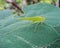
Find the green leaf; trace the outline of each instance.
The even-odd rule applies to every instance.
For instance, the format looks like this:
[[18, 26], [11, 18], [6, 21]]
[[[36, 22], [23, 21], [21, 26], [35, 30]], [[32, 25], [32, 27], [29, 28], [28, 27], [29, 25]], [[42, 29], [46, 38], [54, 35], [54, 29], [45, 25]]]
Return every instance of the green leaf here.
[[50, 24], [55, 27], [58, 26], [60, 26], [60, 8], [54, 6], [49, 4], [45, 4], [40, 3], [36, 4], [24, 7], [23, 9], [25, 13], [23, 16], [28, 17], [38, 16], [42, 16], [46, 18], [46, 21], [45, 22]]
[[60, 48], [60, 39], [59, 39], [54, 42], [54, 43], [47, 47], [48, 48]]
[[60, 26], [58, 26], [54, 28], [59, 32], [60, 35]]
[[0, 13], [0, 20], [12, 15], [12, 11], [8, 10], [1, 10]]
[[39, 4], [36, 4], [24, 7], [23, 9], [25, 13], [21, 15], [23, 16], [21, 17], [30, 17], [37, 16], [41, 16], [45, 18], [46, 18], [45, 22], [41, 24], [39, 23], [33, 23], [29, 21], [28, 21], [19, 20], [15, 19], [20, 17], [14, 17], [14, 15], [12, 14], [13, 13], [6, 10], [4, 13], [4, 11], [0, 11], [0, 17], [1, 15], [0, 20], [0, 48], [41, 48], [45, 46], [48, 46], [55, 43], [55, 40], [56, 42], [59, 38], [60, 40], [60, 34], [59, 33], [60, 31], [58, 31], [58, 26], [60, 26], [60, 20], [59, 22], [60, 18], [60, 12], [59, 14], [60, 10], [60, 9], [54, 6], [52, 6], [48, 4], [43, 4], [37, 3]]
[[9, 10], [4, 10], [0, 11], [0, 29], [5, 27], [16, 22], [18, 20], [14, 19], [14, 17], [12, 16], [14, 16], [12, 12]]
[[[7, 48], [8, 45], [11, 48], [13, 47], [17, 48], [19, 46], [20, 47], [21, 45], [25, 43], [25, 45], [24, 46], [22, 46], [22, 48], [44, 47], [43, 46], [47, 46], [52, 43], [59, 38], [59, 34], [52, 28], [48, 24], [39, 24], [38, 26], [36, 26], [37, 24], [31, 24], [30, 22], [24, 22], [22, 21], [22, 22], [17, 22], [18, 23], [13, 24], [1, 29], [0, 29], [1, 32], [0, 32], [0, 35], [1, 37], [0, 37], [1, 40], [0, 41], [1, 42], [0, 44], [2, 45], [0, 47], [2, 46], [5, 46]], [[35, 30], [35, 27], [37, 27], [37, 29]], [[2, 40], [5, 40], [5, 41], [2, 41]], [[12, 44], [14, 44], [13, 46]], [[26, 46], [24, 47], [24, 46]], [[27, 46], [29, 46], [27, 47]], [[7, 41], [8, 41], [8, 42]], [[21, 43], [22, 42], [22, 43]], [[28, 45], [27, 45], [28, 44]], [[9, 45], [10, 45], [10, 46]], [[20, 46], [19, 45], [20, 45]]]

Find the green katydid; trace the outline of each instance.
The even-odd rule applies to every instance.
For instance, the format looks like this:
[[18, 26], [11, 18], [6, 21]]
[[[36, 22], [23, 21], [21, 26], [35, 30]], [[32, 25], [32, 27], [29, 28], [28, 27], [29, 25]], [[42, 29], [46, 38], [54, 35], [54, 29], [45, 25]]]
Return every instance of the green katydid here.
[[25, 20], [32, 21], [34, 23], [40, 22], [44, 22], [45, 18], [40, 16], [35, 16], [37, 17], [26, 17], [18, 18], [18, 20]]
[[[25, 20], [32, 21], [32, 23], [37, 23], [38, 26], [39, 23], [43, 23], [45, 20], [45, 18], [40, 16], [36, 16], [32, 17], [26, 17], [18, 18], [18, 20]], [[35, 28], [36, 30], [36, 27]]]

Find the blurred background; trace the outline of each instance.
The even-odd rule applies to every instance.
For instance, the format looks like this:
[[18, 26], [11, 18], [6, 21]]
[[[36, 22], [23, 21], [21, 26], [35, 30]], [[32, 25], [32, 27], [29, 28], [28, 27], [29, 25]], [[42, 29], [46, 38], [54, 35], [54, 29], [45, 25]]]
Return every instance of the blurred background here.
[[55, 6], [60, 7], [60, 0], [0, 0], [0, 10], [9, 9], [15, 14], [17, 11], [19, 16], [19, 12], [22, 13], [23, 13], [22, 8], [25, 6], [38, 3], [47, 3]]

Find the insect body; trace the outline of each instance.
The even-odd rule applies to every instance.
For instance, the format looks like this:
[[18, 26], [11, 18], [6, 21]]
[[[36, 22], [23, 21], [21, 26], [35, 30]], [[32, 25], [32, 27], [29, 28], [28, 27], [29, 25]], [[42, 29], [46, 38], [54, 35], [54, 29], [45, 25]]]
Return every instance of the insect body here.
[[46, 20], [44, 19], [46, 18], [39, 16], [35, 16], [37, 17], [30, 17], [18, 18], [20, 20], [26, 20], [34, 22], [32, 23], [37, 23], [35, 27], [34, 33], [35, 31], [36, 33], [38, 29], [38, 25]]
[[37, 17], [30, 17], [18, 18], [20, 20], [26, 20], [34, 22], [32, 23], [40, 22], [44, 22], [45, 18], [40, 16], [35, 16]]

